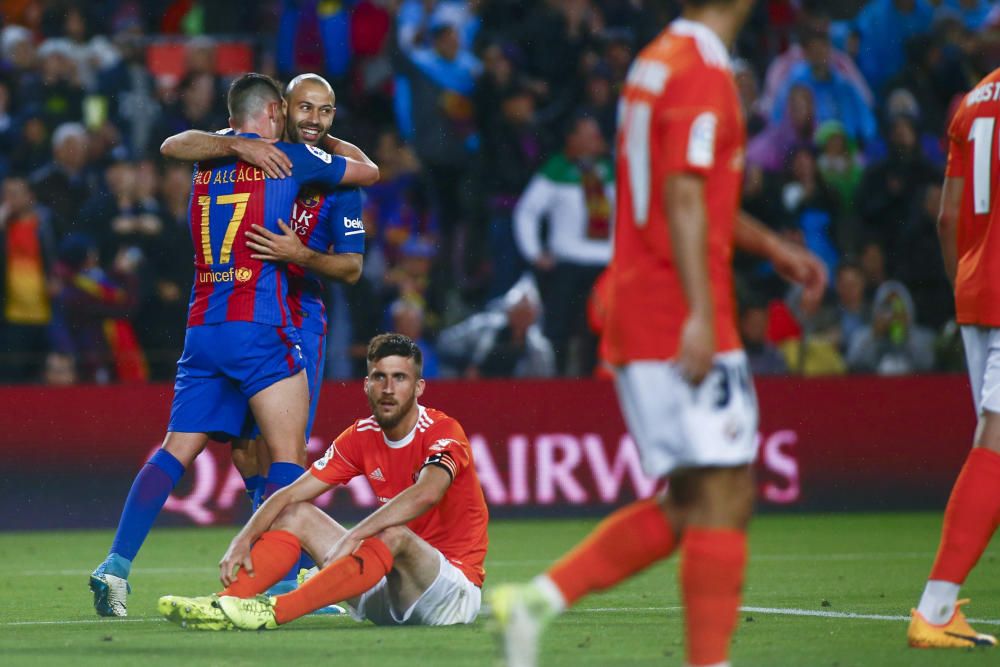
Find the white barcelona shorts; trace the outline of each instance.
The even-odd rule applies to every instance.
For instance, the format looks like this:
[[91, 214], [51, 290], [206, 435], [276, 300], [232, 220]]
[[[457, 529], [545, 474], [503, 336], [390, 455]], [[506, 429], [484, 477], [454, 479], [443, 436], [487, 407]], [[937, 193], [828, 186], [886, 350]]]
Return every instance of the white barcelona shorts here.
[[1000, 414], [1000, 329], [967, 325], [962, 325], [961, 330], [975, 407], [977, 415], [981, 415], [984, 410]]
[[481, 589], [466, 578], [462, 572], [438, 552], [440, 564], [437, 578], [407, 610], [397, 610], [393, 608], [386, 578], [382, 578], [376, 585], [360, 596], [357, 606], [348, 605], [351, 616], [358, 621], [370, 620], [377, 625], [416, 625], [439, 626], [473, 623], [476, 619], [481, 608]]
[[715, 355], [712, 369], [700, 385], [694, 386], [682, 377], [676, 364], [669, 361], [636, 361], [616, 369], [615, 380], [620, 405], [628, 428], [639, 450], [644, 471], [649, 477], [662, 478], [679, 469], [698, 467], [734, 467], [751, 463], [756, 459], [758, 418], [757, 401], [745, 354], [741, 349]]

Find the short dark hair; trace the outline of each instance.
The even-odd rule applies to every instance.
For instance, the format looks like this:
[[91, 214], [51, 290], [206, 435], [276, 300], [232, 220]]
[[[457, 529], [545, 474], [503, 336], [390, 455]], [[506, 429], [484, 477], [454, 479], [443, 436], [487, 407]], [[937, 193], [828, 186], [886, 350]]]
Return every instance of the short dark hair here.
[[262, 111], [266, 105], [275, 102], [281, 102], [282, 98], [281, 88], [274, 79], [266, 75], [255, 73], [247, 73], [234, 80], [228, 89], [227, 102], [230, 117], [239, 122]]
[[406, 336], [398, 333], [385, 333], [373, 337], [368, 345], [367, 360], [369, 365], [389, 356], [399, 356], [412, 359], [419, 379], [422, 375], [422, 352], [413, 340]]

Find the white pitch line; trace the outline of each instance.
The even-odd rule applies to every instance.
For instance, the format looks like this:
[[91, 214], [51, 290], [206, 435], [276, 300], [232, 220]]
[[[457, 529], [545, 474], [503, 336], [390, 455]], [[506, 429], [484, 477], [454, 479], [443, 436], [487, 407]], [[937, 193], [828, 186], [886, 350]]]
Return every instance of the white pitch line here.
[[[868, 620], [902, 622], [909, 620], [909, 616], [903, 615], [868, 614], [849, 612], [815, 610], [808, 609], [741, 606], [741, 612], [769, 615], [828, 618], [842, 620]], [[56, 621], [18, 621], [2, 623], [3, 626], [31, 626], [99, 624], [112, 625], [119, 623], [160, 622], [165, 619], [150, 617], [142, 618], [110, 619], [99, 619]], [[575, 609], [569, 613], [624, 613], [647, 612], [674, 612], [683, 610], [682, 606], [659, 606], [657, 607], [608, 607]], [[1000, 619], [982, 619], [970, 618], [969, 622], [982, 625], [1000, 626]]]
[[[218, 572], [218, 567], [167, 567], [159, 568], [152, 567], [148, 568], [137, 568], [131, 572], [132, 575], [155, 574], [180, 574]], [[50, 570], [27, 570], [20, 572], [20, 576], [83, 576], [91, 574], [91, 570], [75, 569], [54, 569]]]
[[[802, 609], [747, 606], [742, 606], [739, 611], [769, 615], [774, 615], [829, 618], [853, 620], [909, 621], [910, 617], [906, 615], [888, 615]], [[571, 611], [578, 613], [602, 613], [621, 612], [626, 613], [650, 611], [665, 612], [682, 611], [684, 607], [676, 606], [669, 607], [609, 607], [576, 609]], [[968, 622], [986, 625], [1000, 625], [1000, 619], [983, 619], [969, 618]]]
[[2, 625], [9, 626], [35, 626], [58, 625], [74, 625], [103, 624], [111, 626], [123, 623], [158, 622], [165, 620], [161, 618], [150, 618], [111, 618], [58, 621], [23, 621], [7, 622]]
[[[886, 553], [870, 552], [864, 553], [819, 554], [768, 554], [751, 556], [751, 562], [818, 561], [831, 562], [867, 560], [871, 559], [883, 561], [893, 559], [933, 559], [935, 552], [890, 552]], [[176, 574], [217, 572], [217, 567], [141, 567], [133, 570], [133, 574]], [[19, 576], [66, 576], [89, 575], [91, 570], [77, 569], [33, 569], [19, 572]], [[487, 567], [545, 566], [551, 564], [555, 559], [529, 559], [525, 560], [511, 560], [487, 561]]]

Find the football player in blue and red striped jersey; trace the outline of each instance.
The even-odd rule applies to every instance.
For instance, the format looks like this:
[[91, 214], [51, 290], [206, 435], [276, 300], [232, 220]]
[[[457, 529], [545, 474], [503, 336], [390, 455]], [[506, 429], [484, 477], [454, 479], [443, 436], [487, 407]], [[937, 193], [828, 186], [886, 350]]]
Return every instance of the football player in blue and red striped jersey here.
[[[331, 188], [341, 184], [371, 184], [379, 178], [375, 164], [332, 155], [312, 146], [282, 143], [274, 145], [292, 165], [291, 178], [274, 178], [273, 170], [254, 167], [237, 147], [212, 155], [195, 165], [189, 220], [194, 247], [195, 283], [192, 292], [184, 351], [179, 361], [170, 421], [164, 443], [138, 474], [127, 499], [109, 555], [90, 577], [95, 608], [101, 616], [126, 616], [127, 576], [132, 562], [162, 506], [187, 467], [204, 448], [210, 438], [238, 438], [253, 415], [268, 443], [274, 462], [297, 462], [308, 417], [308, 387], [298, 332], [289, 313], [287, 276], [281, 265], [255, 258], [246, 233], [253, 224], [273, 233], [279, 233], [278, 219], [288, 219], [301, 186], [312, 183]], [[230, 124], [240, 139], [278, 139], [285, 130], [285, 105], [279, 86], [267, 76], [247, 74], [234, 81], [229, 91]], [[241, 141], [238, 146], [252, 146], [252, 142]]]

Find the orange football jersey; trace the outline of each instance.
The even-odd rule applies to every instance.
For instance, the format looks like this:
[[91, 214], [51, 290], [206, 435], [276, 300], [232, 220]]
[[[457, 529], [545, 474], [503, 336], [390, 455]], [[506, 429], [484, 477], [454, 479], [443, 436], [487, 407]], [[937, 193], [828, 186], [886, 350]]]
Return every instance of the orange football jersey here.
[[418, 421], [412, 432], [398, 442], [387, 440], [373, 417], [359, 420], [337, 437], [324, 456], [313, 464], [309, 471], [326, 484], [344, 484], [360, 474], [365, 476], [381, 505], [414, 484], [424, 465], [439, 465], [451, 475], [452, 482], [440, 502], [430, 510], [408, 524], [409, 528], [440, 552], [475, 584], [481, 586], [485, 577], [484, 563], [488, 544], [487, 528], [488, 512], [483, 492], [478, 479], [468, 438], [458, 422], [441, 411], [421, 406]]
[[1000, 142], [998, 135], [1000, 124], [1000, 68], [987, 76], [963, 99], [949, 126], [949, 153], [946, 173], [948, 177], [964, 179], [957, 235], [958, 268], [955, 283], [956, 312], [958, 324], [1000, 327], [1000, 186]]
[[681, 329], [688, 312], [686, 296], [675, 264], [663, 193], [666, 177], [676, 173], [690, 173], [704, 177], [707, 221], [708, 270], [714, 304], [717, 352], [723, 352], [741, 347], [736, 326], [732, 274], [733, 231], [740, 200], [743, 171], [745, 126], [726, 48], [716, 34], [702, 24], [680, 18], [641, 51], [631, 67], [621, 96], [617, 142], [615, 246], [608, 303], [607, 338], [610, 361], [617, 366], [635, 360], [673, 359], [677, 354]]

